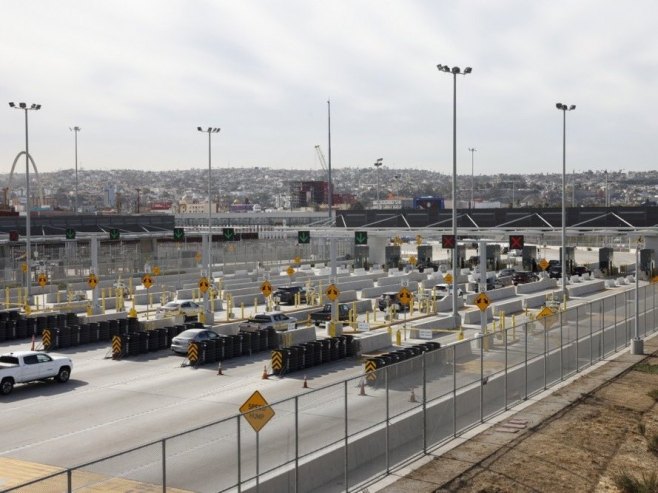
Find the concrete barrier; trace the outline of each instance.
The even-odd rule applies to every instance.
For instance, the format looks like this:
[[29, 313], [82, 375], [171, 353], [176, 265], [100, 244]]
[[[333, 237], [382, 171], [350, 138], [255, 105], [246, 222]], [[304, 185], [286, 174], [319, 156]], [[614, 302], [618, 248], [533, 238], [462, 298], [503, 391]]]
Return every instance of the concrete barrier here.
[[354, 289], [350, 291], [341, 291], [339, 295], [338, 300], [340, 302], [349, 302], [357, 300], [357, 293]]
[[279, 347], [288, 347], [301, 344], [312, 341], [317, 339], [315, 326], [311, 326], [309, 327], [303, 327], [283, 332], [278, 332], [277, 336], [279, 343]]
[[597, 280], [584, 283], [577, 286], [571, 286], [567, 289], [569, 296], [574, 297], [581, 296], [583, 295], [605, 290], [606, 284], [604, 280]]
[[[481, 324], [482, 317], [482, 313], [479, 308], [477, 309], [468, 310], [463, 313], [463, 324]], [[491, 305], [485, 310], [486, 314], [486, 320], [489, 321], [493, 320], [493, 311]]]
[[119, 313], [105, 314], [94, 315], [86, 316], [88, 315], [79, 316], [80, 321], [83, 323], [91, 323], [111, 320], [116, 319], [123, 319], [127, 318], [127, 312], [117, 312]]
[[358, 347], [358, 354], [369, 354], [392, 346], [391, 337], [386, 329], [378, 329], [378, 330], [357, 335]]
[[[451, 315], [446, 315], [416, 324], [411, 330], [411, 338], [420, 338], [418, 331], [421, 330], [443, 330], [456, 329], [457, 325]], [[446, 334], [445, 333], [438, 332], [432, 334], [434, 339], [435, 338]]]
[[518, 313], [524, 311], [523, 304], [523, 299], [518, 298], [506, 300], [493, 303], [494, 311], [497, 312], [502, 311], [506, 314], [513, 314]]
[[516, 294], [526, 294], [553, 289], [557, 288], [557, 280], [552, 278], [547, 277], [540, 279], [540, 281], [530, 283], [520, 284], [516, 286]]
[[374, 285], [373, 281], [368, 279], [364, 280], [358, 280], [345, 282], [340, 280], [337, 284], [337, 286], [340, 291], [349, 290], [361, 290], [367, 288], [372, 288]]
[[[442, 299], [435, 302], [436, 312], [443, 312], [452, 311], [452, 295], [448, 295]], [[464, 307], [465, 303], [463, 297], [457, 297], [457, 309]]]
[[[366, 288], [361, 291], [361, 298], [374, 298], [388, 292], [397, 291], [401, 288], [401, 285], [390, 284], [390, 285], [370, 288]], [[413, 281], [408, 284], [407, 288], [414, 294], [418, 289], [418, 283], [415, 281]]]
[[[500, 288], [486, 291], [487, 296], [491, 302], [511, 297], [516, 296], [515, 286], [507, 286], [509, 287]], [[466, 304], [474, 304], [477, 297], [480, 293], [471, 293], [466, 295]]]

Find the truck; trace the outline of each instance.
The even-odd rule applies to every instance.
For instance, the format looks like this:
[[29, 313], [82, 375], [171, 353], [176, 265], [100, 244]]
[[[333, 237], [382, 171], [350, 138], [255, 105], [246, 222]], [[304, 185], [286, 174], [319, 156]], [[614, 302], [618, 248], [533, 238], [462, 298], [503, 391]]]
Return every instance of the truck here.
[[7, 395], [11, 393], [15, 384], [24, 383], [52, 378], [61, 383], [65, 383], [69, 380], [73, 365], [72, 360], [66, 357], [56, 357], [40, 351], [17, 351], [0, 355], [0, 394]]
[[[321, 310], [313, 312], [310, 315], [311, 319], [316, 326], [318, 326], [325, 322], [329, 322], [331, 319], [332, 303], [326, 303]], [[339, 321], [349, 320], [350, 310], [349, 304], [343, 303], [339, 303], [338, 306], [338, 311], [337, 313]]]
[[266, 312], [254, 315], [253, 317], [244, 322], [239, 325], [239, 330], [243, 332], [257, 332], [264, 329], [273, 328], [278, 331], [292, 330], [296, 328], [297, 320], [290, 317], [279, 311], [273, 311], [271, 312]]

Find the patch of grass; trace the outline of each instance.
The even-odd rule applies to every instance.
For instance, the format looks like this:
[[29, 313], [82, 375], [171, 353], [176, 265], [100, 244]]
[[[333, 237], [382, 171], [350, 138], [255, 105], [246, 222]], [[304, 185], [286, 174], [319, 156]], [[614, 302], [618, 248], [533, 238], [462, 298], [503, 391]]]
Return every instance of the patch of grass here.
[[658, 389], [653, 389], [647, 393], [648, 396], [652, 398], [656, 401], [658, 401]]
[[634, 370], [647, 373], [654, 374], [658, 374], [658, 364], [654, 365], [652, 365], [648, 363], [640, 363], [634, 367]]
[[626, 471], [622, 471], [613, 477], [613, 481], [619, 490], [624, 493], [658, 493], [658, 476], [655, 471], [649, 474], [643, 472], [640, 480]]
[[648, 450], [657, 455], [658, 455], [658, 434], [655, 434], [648, 438]]

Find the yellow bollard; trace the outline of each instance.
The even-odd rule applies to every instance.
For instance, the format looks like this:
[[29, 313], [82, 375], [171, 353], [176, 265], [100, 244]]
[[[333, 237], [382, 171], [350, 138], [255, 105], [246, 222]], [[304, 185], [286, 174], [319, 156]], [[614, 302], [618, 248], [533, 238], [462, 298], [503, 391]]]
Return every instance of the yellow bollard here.
[[31, 309], [30, 305], [26, 303], [24, 306], [24, 310], [26, 315], [30, 315], [31, 311]]
[[92, 307], [90, 303], [87, 303], [86, 312], [87, 316], [89, 316], [93, 315]]
[[515, 315], [512, 315], [512, 339], [513, 341], [516, 340], [516, 330]]
[[413, 316], [414, 310], [414, 299], [413, 294], [410, 298], [410, 306], [409, 304], [410, 310], [410, 317]]
[[464, 334], [463, 329], [460, 325], [459, 330], [459, 331], [457, 335], [457, 340], [460, 341], [464, 340]]
[[205, 323], [205, 312], [202, 310], [201, 310], [198, 315], [198, 322], [206, 324]]
[[254, 314], [256, 314], [258, 309], [258, 298], [256, 297], [254, 297]]
[[9, 308], [10, 302], [10, 289], [11, 288], [7, 287], [5, 289], [5, 308]]
[[105, 313], [105, 297], [101, 298], [101, 313]]
[[396, 345], [400, 346], [402, 345], [401, 334], [400, 329], [398, 329], [396, 333]]
[[392, 328], [390, 324], [387, 327], [387, 331], [390, 337], [391, 335], [392, 337]]
[[56, 293], [56, 303], [59, 304], [61, 300], [61, 292], [58, 290]]
[[336, 332], [335, 323], [334, 321], [330, 321], [328, 325], [328, 334], [330, 337], [334, 337], [336, 336]]

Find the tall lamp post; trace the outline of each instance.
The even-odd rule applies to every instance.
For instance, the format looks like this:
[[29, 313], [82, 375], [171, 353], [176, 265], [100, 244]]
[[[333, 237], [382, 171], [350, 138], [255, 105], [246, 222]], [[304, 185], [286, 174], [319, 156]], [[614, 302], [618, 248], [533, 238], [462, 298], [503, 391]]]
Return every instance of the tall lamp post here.
[[30, 194], [29, 163], [30, 156], [29, 155], [28, 118], [28, 111], [32, 110], [36, 111], [42, 108], [40, 104], [32, 104], [28, 106], [25, 102], [21, 102], [17, 105], [13, 102], [9, 102], [10, 108], [24, 111], [25, 121], [25, 147], [26, 169], [26, 261], [27, 269], [26, 284], [28, 304], [31, 302], [31, 278], [32, 274], [31, 267], [31, 217]]
[[[207, 258], [207, 274], [209, 281], [212, 276], [211, 269], [211, 256], [212, 236], [211, 232], [212, 222], [211, 191], [211, 138], [212, 134], [220, 132], [220, 128], [208, 127], [205, 129], [199, 126], [197, 130], [208, 134], [208, 235]], [[206, 314], [206, 320], [208, 320], [210, 310], [209, 293], [207, 290], [204, 294], [204, 310]]]
[[379, 203], [380, 197], [380, 173], [379, 169], [383, 164], [383, 158], [378, 158], [374, 164], [376, 168], [377, 178], [377, 200]]
[[471, 199], [469, 203], [469, 209], [473, 208], [474, 202], [474, 153], [478, 150], [475, 148], [468, 148], [468, 149], [471, 153], [472, 174], [471, 185]]
[[452, 231], [455, 241], [453, 251], [453, 257], [452, 261], [453, 267], [452, 313], [453, 318], [456, 324], [460, 324], [457, 320], [458, 315], [457, 306], [457, 290], [455, 289], [458, 277], [457, 260], [458, 253], [457, 244], [457, 217], [456, 213], [457, 203], [456, 185], [457, 177], [456, 122], [456, 102], [457, 80], [457, 75], [461, 74], [466, 75], [472, 72], [472, 67], [465, 67], [463, 71], [457, 66], [451, 67], [439, 64], [437, 67], [439, 71], [452, 74], [453, 76], [453, 166], [452, 189]]
[[78, 139], [77, 135], [81, 128], [77, 126], [75, 126], [72, 128], [69, 127], [70, 131], [73, 131], [75, 135], [75, 192], [74, 213], [77, 214], [78, 212], [78, 208], [79, 204], [78, 201], [79, 197], [78, 192]]
[[635, 355], [643, 355], [643, 341], [639, 335], [640, 314], [639, 305], [639, 284], [640, 262], [640, 252], [643, 245], [641, 237], [637, 242], [635, 256], [635, 315], [634, 338], [630, 341], [631, 343], [630, 354]]
[[561, 277], [562, 295], [565, 308], [567, 303], [566, 280], [566, 112], [577, 109], [575, 105], [568, 105], [561, 103], [556, 103], [556, 108], [563, 112], [563, 155], [562, 178], [562, 216], [561, 221], [562, 225], [561, 232], [561, 241], [562, 247], [560, 259], [561, 265]]

